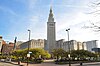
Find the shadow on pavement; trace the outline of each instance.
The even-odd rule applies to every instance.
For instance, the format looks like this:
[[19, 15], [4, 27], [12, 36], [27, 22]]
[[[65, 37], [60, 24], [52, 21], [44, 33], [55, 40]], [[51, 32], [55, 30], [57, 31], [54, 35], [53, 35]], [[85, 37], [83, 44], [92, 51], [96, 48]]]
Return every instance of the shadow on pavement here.
[[75, 66], [87, 66], [90, 65], [88, 66], [95, 65], [93, 66], [97, 65], [100, 65], [100, 63], [96, 63], [92, 64], [88, 64], [78, 65]]

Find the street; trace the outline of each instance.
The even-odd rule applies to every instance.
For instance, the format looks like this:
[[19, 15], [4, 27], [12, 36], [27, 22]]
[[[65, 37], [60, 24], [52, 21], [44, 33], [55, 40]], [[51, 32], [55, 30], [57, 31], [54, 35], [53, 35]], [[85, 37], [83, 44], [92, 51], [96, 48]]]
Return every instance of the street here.
[[[43, 62], [45, 63], [37, 64], [30, 64], [27, 66], [70, 66], [67, 64], [61, 65], [55, 64], [52, 62]], [[90, 63], [83, 63], [83, 65], [81, 66], [100, 66], [100, 62], [94, 62]], [[0, 66], [20, 66], [16, 64], [18, 63], [8, 63], [0, 62]], [[80, 66], [80, 64], [71, 64], [71, 66]], [[28, 65], [25, 63], [21, 63], [21, 65], [26, 66]]]
[[0, 66], [17, 66], [19, 65], [9, 63], [1, 62], [0, 61]]
[[[45, 63], [39, 64], [29, 64], [29, 66], [70, 66], [68, 64], [60, 65], [52, 63], [46, 62]], [[100, 66], [100, 62], [98, 63], [99, 62], [96, 62], [92, 63], [83, 63], [83, 65], [81, 66]], [[80, 64], [71, 64], [71, 66], [80, 66]]]

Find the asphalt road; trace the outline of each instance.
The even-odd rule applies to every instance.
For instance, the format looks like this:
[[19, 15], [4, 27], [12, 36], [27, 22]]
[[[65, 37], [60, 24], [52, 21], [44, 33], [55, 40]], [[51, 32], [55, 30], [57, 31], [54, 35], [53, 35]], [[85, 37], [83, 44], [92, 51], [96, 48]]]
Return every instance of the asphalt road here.
[[[44, 62], [46, 63], [36, 64], [29, 64], [28, 66], [70, 66], [68, 64], [60, 65], [55, 64], [51, 62]], [[100, 62], [94, 62], [90, 63], [83, 63], [83, 65], [81, 66], [100, 66]], [[10, 64], [12, 63], [6, 63], [0, 62], [0, 66], [19, 66], [17, 65], [15, 64], [17, 63]], [[80, 64], [71, 64], [71, 66], [80, 66]], [[21, 65], [27, 66], [28, 65], [25, 63], [21, 63]]]
[[[61, 65], [55, 64], [52, 62], [43, 62], [45, 63], [37, 64], [29, 64], [28, 66], [70, 66], [67, 64]], [[90, 63], [83, 63], [83, 65], [81, 66], [100, 66], [100, 62], [94, 62]], [[71, 64], [71, 66], [80, 66], [80, 64]], [[25, 63], [21, 63], [21, 65], [27, 66], [28, 65]]]

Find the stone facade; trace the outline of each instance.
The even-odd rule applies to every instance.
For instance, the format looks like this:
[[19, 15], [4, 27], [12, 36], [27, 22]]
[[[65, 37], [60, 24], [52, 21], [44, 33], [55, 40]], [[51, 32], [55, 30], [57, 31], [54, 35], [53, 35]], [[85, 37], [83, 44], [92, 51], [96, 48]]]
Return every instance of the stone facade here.
[[14, 46], [14, 43], [11, 43], [7, 44], [3, 44], [2, 47], [2, 54], [7, 54], [11, 53], [14, 49], [13, 50]]
[[92, 51], [93, 48], [97, 48], [97, 44], [98, 44], [97, 40], [93, 40], [89, 41], [83, 42], [87, 44], [86, 45], [87, 50], [92, 52]]
[[43, 39], [37, 39], [39, 40], [32, 39], [32, 40], [25, 42], [19, 45], [20, 49], [24, 49], [28, 48], [28, 44], [29, 44], [29, 48], [43, 48], [44, 49], [45, 40]]
[[47, 24], [47, 49], [50, 53], [54, 48], [55, 50], [56, 39], [55, 28], [55, 24], [52, 11], [52, 7], [50, 10], [50, 12]]
[[[75, 40], [70, 40], [69, 42], [68, 41], [64, 41], [64, 39], [61, 39], [61, 40], [56, 41], [56, 48], [58, 49], [58, 48], [61, 48], [64, 49], [65, 51], [69, 51], [69, 49], [71, 50], [82, 50], [83, 49], [83, 50], [86, 50], [86, 44], [82, 42], [79, 42]], [[68, 46], [68, 43], [69, 43], [69, 46]], [[69, 48], [70, 47], [70, 48]]]

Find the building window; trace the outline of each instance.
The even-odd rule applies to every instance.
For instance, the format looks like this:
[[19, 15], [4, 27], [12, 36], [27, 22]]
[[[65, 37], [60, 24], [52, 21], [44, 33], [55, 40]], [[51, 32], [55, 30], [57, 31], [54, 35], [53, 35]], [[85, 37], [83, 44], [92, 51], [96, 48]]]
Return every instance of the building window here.
[[49, 24], [50, 26], [54, 26], [54, 24]]

